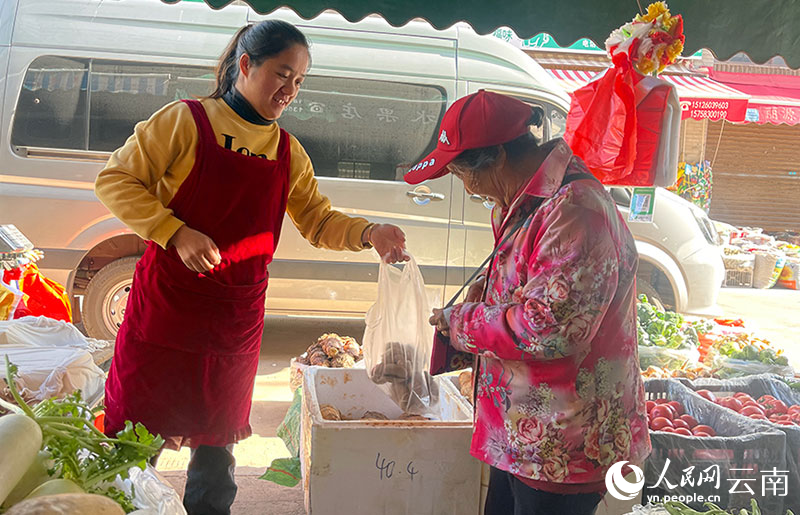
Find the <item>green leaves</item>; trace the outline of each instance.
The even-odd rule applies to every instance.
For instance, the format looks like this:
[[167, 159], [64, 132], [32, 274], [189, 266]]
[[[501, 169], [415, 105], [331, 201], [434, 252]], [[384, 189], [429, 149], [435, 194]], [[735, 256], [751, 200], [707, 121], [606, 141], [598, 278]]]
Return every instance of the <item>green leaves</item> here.
[[26, 404], [17, 391], [14, 379], [18, 368], [7, 360], [6, 369], [9, 388], [20, 408], [40, 425], [43, 435], [43, 448], [51, 455], [53, 466], [47, 473], [55, 478], [71, 479], [86, 491], [104, 495], [116, 501], [127, 511], [135, 510], [131, 500], [125, 493], [108, 484], [118, 475], [124, 479], [128, 477], [128, 472], [134, 465], [144, 470], [148, 459], [157, 453], [164, 443], [163, 438], [148, 431], [141, 423], [133, 424], [126, 420], [124, 429], [113, 438], [109, 438], [94, 426], [94, 411], [84, 401], [79, 390], [61, 399], [48, 399], [33, 407]]

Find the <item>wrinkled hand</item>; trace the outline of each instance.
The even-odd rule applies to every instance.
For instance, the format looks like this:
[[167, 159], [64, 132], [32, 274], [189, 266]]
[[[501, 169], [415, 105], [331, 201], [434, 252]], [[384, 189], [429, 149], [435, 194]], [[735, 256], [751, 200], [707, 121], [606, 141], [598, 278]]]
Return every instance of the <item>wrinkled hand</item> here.
[[429, 323], [435, 327], [437, 331], [441, 333], [445, 336], [449, 336], [449, 309], [441, 309], [433, 308], [433, 315], [429, 318]]
[[219, 250], [215, 243], [206, 235], [198, 231], [192, 229], [184, 225], [173, 235], [169, 242], [169, 246], [174, 246], [183, 263], [191, 270], [199, 273], [203, 273], [211, 270], [222, 261]]
[[407, 261], [411, 258], [405, 251], [405, 235], [399, 227], [388, 224], [376, 224], [371, 229], [369, 236], [369, 241], [377, 252], [383, 261], [387, 263], [394, 263], [403, 261]]
[[465, 302], [480, 302], [482, 298], [485, 285], [485, 277], [486, 276], [482, 275], [468, 288], [467, 293], [465, 298]]

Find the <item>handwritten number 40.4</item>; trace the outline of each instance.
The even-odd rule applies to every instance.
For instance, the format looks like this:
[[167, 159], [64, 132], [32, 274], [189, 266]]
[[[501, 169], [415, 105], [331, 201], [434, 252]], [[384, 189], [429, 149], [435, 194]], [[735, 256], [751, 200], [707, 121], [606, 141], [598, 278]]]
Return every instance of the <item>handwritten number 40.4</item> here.
[[[375, 465], [379, 472], [381, 480], [386, 479], [390, 479], [394, 476], [396, 462], [392, 460], [388, 460], [385, 458], [381, 458], [381, 454], [377, 453]], [[409, 461], [406, 467], [406, 471], [409, 475], [412, 482], [414, 477], [418, 472], [413, 466], [413, 461]], [[403, 472], [399, 472], [400, 475]]]

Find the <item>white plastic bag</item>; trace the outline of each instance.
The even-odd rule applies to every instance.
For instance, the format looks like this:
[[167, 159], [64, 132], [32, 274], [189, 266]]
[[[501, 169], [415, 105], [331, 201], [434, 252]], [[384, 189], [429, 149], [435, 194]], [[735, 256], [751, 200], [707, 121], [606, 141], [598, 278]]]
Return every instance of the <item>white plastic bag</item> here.
[[371, 380], [382, 387], [405, 413], [416, 415], [430, 414], [438, 406], [438, 387], [429, 373], [429, 361], [433, 343], [434, 329], [428, 322], [432, 312], [420, 270], [412, 257], [402, 269], [384, 263], [380, 263], [377, 300], [366, 314], [366, 328], [363, 341], [366, 369]]
[[138, 509], [134, 513], [138, 515], [186, 515], [186, 511], [178, 494], [172, 487], [149, 463], [144, 471], [135, 466], [129, 470], [129, 478], [124, 480], [117, 476], [114, 483], [115, 486], [133, 498], [133, 504]]

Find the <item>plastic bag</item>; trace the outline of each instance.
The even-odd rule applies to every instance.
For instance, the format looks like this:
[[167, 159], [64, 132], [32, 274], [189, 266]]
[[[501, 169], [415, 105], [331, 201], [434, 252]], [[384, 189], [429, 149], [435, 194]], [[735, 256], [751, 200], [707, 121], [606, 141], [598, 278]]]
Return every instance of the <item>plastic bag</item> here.
[[5, 283], [0, 280], [0, 321], [8, 320], [12, 318], [18, 304], [22, 297], [22, 293], [11, 285]]
[[782, 287], [800, 291], [800, 260], [791, 258], [786, 260], [787, 261], [783, 269], [778, 282]]
[[72, 322], [72, 310], [70, 298], [62, 285], [43, 276], [35, 264], [28, 264], [25, 269], [19, 281], [20, 289], [24, 295], [25, 306], [31, 316], [44, 316], [54, 319]]
[[614, 67], [608, 69], [597, 78], [573, 92], [571, 105], [567, 120], [565, 139], [575, 154], [583, 159], [589, 168], [602, 182], [619, 180], [629, 175], [633, 170], [636, 151], [636, 112], [634, 86], [634, 80], [636, 73], [623, 58], [616, 58]]
[[613, 57], [614, 66], [602, 73], [594, 80], [573, 92], [565, 138], [576, 155], [582, 158], [595, 176], [605, 184], [636, 186], [673, 186], [677, 177], [680, 107], [675, 87], [663, 80], [644, 76], [633, 69], [624, 54], [618, 54]]
[[[726, 380], [708, 379], [698, 379], [689, 383], [693, 390], [705, 389], [714, 392], [719, 396], [721, 391], [732, 394], [739, 392], [747, 393], [757, 400], [764, 395], [770, 395], [790, 406], [800, 403], [800, 395], [779, 378], [769, 374], [757, 375]], [[787, 453], [787, 466], [784, 470], [788, 471], [788, 493], [785, 506], [787, 508], [800, 506], [800, 462], [800, 426], [782, 425], [766, 422], [775, 428], [785, 433], [787, 441], [786, 449]]]
[[124, 480], [117, 476], [113, 485], [133, 498], [133, 505], [138, 509], [134, 513], [138, 515], [186, 515], [186, 511], [178, 494], [158, 473], [149, 463], [144, 470], [134, 467], [129, 470], [129, 478]]
[[20, 375], [18, 382], [24, 397], [32, 400], [41, 401], [48, 398], [61, 397], [79, 389], [83, 392], [83, 396], [90, 405], [99, 402], [104, 393], [105, 374], [94, 362], [91, 353], [98, 343], [107, 343], [85, 338], [72, 324], [43, 317], [26, 317], [21, 319], [8, 321], [0, 321], [0, 357], [7, 354], [10, 360], [18, 366]]
[[644, 370], [651, 366], [672, 370], [676, 370], [688, 363], [688, 365], [696, 365], [700, 358], [700, 354], [697, 348], [693, 347], [686, 349], [671, 349], [655, 346], [645, 346], [639, 345], [638, 350], [640, 368]]
[[382, 388], [405, 413], [423, 415], [436, 407], [438, 403], [438, 385], [433, 381], [427, 364], [431, 354], [434, 330], [428, 321], [432, 312], [420, 270], [412, 257], [402, 270], [382, 262], [379, 271], [377, 300], [367, 313], [363, 345], [367, 372], [371, 380]]
[[[699, 497], [720, 496], [718, 505], [730, 508], [750, 508], [750, 498], [756, 498], [764, 513], [777, 514], [782, 513], [785, 498], [755, 487], [752, 494], [744, 489], [733, 489], [729, 487], [737, 479], [746, 483], [761, 479], [760, 471], [787, 470], [787, 439], [785, 434], [767, 422], [749, 419], [703, 398], [684, 385], [691, 382], [671, 379], [652, 379], [644, 382], [647, 400], [663, 398], [680, 402], [686, 413], [697, 419], [699, 424], [710, 426], [716, 433], [715, 437], [690, 437], [662, 431], [650, 431], [652, 452], [645, 462], [645, 481], [644, 492], [649, 496], [676, 495], [698, 500], [685, 503], [696, 509], [703, 508]], [[698, 482], [702, 473], [708, 480], [710, 471], [716, 473], [721, 487], [717, 487], [714, 481]], [[658, 480], [666, 469], [664, 478], [667, 482]]]
[[783, 376], [794, 376], [794, 369], [788, 365], [768, 364], [757, 361], [751, 361], [739, 359], [735, 359], [725, 356], [719, 355], [714, 358], [713, 366], [716, 370], [716, 374], [723, 379], [763, 374], [775, 374]]

